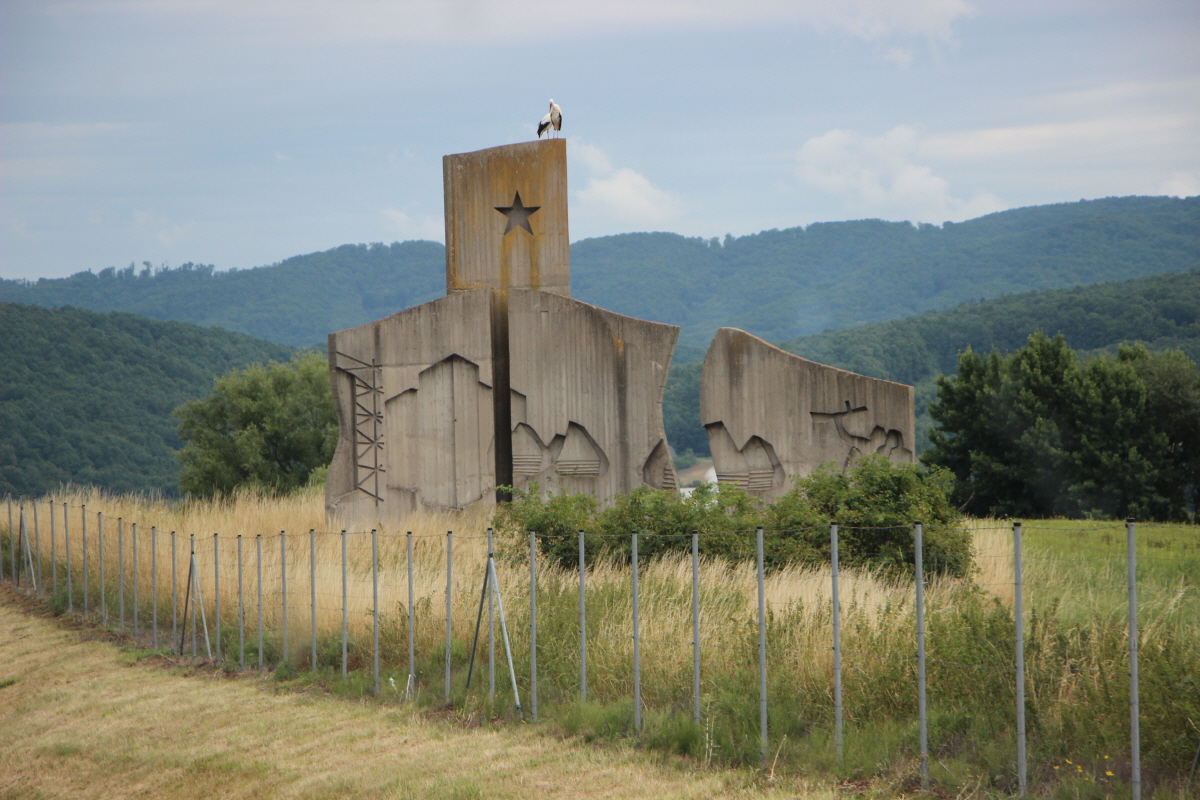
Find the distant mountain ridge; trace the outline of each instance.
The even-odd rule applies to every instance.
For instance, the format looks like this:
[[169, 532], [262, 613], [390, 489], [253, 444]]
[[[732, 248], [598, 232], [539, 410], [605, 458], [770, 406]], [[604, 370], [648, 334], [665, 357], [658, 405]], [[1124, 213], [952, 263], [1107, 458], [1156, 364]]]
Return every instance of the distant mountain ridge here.
[[[824, 223], [721, 240], [690, 238], [668, 233], [636, 233], [577, 241], [572, 246], [573, 296], [625, 314], [682, 326], [681, 345], [704, 348], [718, 326], [736, 326], [772, 341], [902, 317], [983, 298], [1200, 268], [1200, 198], [1125, 197], [1015, 209], [941, 227], [869, 220]], [[215, 325], [296, 346], [318, 346], [329, 332], [357, 325], [444, 294], [444, 247], [431, 241], [346, 246], [248, 270], [217, 272], [210, 266], [187, 265], [171, 270], [108, 269], [34, 282], [0, 280], [0, 301], [135, 312], [149, 317]]]

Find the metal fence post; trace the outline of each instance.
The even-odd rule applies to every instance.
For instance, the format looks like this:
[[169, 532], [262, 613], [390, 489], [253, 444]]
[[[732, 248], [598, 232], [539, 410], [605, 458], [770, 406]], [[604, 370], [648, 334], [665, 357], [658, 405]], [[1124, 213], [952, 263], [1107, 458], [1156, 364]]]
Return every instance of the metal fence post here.
[[[132, 587], [133, 595], [132, 599], [133, 633], [135, 637], [139, 631], [139, 572], [137, 523], [134, 522], [131, 529], [131, 539], [132, 561], [131, 567], [132, 575]], [[192, 553], [193, 560], [195, 555], [194, 542], [193, 540]]]
[[[488, 699], [489, 705], [494, 704], [495, 684], [495, 627], [494, 590], [487, 593], [488, 621]], [[489, 527], [486, 534], [487, 538], [487, 564], [484, 568], [490, 570], [494, 555], [493, 544], [493, 530]]]
[[38, 509], [38, 504], [36, 500], [33, 503], [34, 530], [35, 544], [35, 555], [37, 563], [37, 584], [43, 594], [45, 592], [43, 562], [41, 557], [40, 544], [40, 531]]
[[634, 715], [634, 725], [635, 731], [641, 731], [641, 698], [639, 604], [639, 571], [638, 548], [638, 534], [635, 530], [631, 535], [631, 549], [632, 609], [633, 645]]
[[415, 692], [415, 647], [414, 616], [413, 557], [412, 532], [406, 533], [408, 600], [408, 657], [409, 661], [408, 678], [406, 686], [406, 695]]
[[[14, 522], [13, 512], [12, 497], [11, 493], [7, 493], [6, 499], [8, 514], [8, 529], [10, 541], [12, 573], [12, 580], [14, 587], [17, 585], [17, 568], [16, 553], [17, 549], [16, 540], [17, 534]], [[3, 559], [0, 555], [0, 578], [3, 578]]]
[[838, 527], [836, 523], [830, 524], [831, 549], [831, 565], [832, 619], [834, 674], [835, 732], [835, 752], [840, 761], [843, 754], [843, 709], [840, 613]]
[[57, 599], [57, 567], [55, 510], [53, 501], [48, 502], [50, 515], [50, 560], [52, 579], [52, 596]]
[[38, 581], [35, 567], [33, 559], [33, 549], [30, 542], [27, 522], [23, 507], [22, 505], [21, 524], [22, 547], [25, 555], [23, 561], [26, 567], [29, 584], [35, 593], [38, 591]]
[[530, 586], [530, 659], [531, 671], [530, 699], [531, 721], [537, 722], [537, 705], [538, 695], [537, 672], [537, 576], [536, 553], [536, 539], [534, 531], [529, 531]]
[[342, 678], [347, 679], [348, 627], [347, 556], [347, 545], [346, 530], [342, 529], [341, 534], [341, 576], [342, 598], [341, 663]]
[[373, 660], [374, 682], [374, 695], [378, 696], [380, 692], [380, 654], [379, 649], [378, 564], [377, 530], [373, 528], [371, 532], [372, 553], [373, 616]]
[[158, 646], [158, 630], [157, 623], [159, 600], [157, 592], [158, 588], [157, 575], [157, 533], [156, 526], [152, 526], [151, 535], [151, 567], [152, 589], [152, 645], [155, 650]]
[[451, 628], [452, 618], [452, 569], [453, 535], [452, 531], [448, 531], [446, 537], [446, 564], [447, 570], [445, 630], [445, 702], [449, 705], [451, 698], [451, 640], [452, 632]]
[[18, 513], [16, 527], [10, 521], [10, 540], [12, 560], [13, 582], [14, 588], [21, 586], [20, 574], [24, 567], [24, 559], [22, 555], [21, 538], [24, 531], [23, 521], [24, 517], [24, 499], [20, 498], [18, 502]]
[[[10, 536], [10, 543], [14, 541], [13, 536], [13, 527], [12, 498], [11, 493], [6, 493], [6, 501], [8, 513], [8, 528]], [[4, 570], [3, 559], [4, 558], [0, 557], [0, 579], [2, 579]], [[13, 580], [15, 586], [15, 561], [14, 564], [14, 571]]]
[[580, 643], [580, 704], [587, 703], [587, 642], [586, 619], [586, 593], [585, 534], [581, 529], [578, 533], [579, 567], [579, 621]]
[[106, 599], [107, 593], [104, 551], [103, 516], [99, 511], [97, 514], [97, 542], [99, 569], [100, 599], [101, 613], [101, 625], [107, 625], [107, 604]]
[[310, 658], [312, 671], [316, 672], [318, 663], [317, 652], [317, 616], [316, 591], [315, 529], [310, 529], [310, 606], [311, 628], [311, 653]]
[[64, 511], [63, 515], [64, 519], [64, 542], [66, 567], [68, 606], [68, 613], [73, 613], [74, 609], [73, 581], [71, 559], [71, 553], [69, 531], [69, 521], [68, 504], [64, 501], [63, 506]]
[[125, 612], [124, 579], [123, 540], [123, 518], [118, 517], [118, 522], [118, 591], [119, 623], [121, 631], [124, 632], [125, 628]]
[[699, 612], [699, 572], [698, 531], [693, 531], [691, 536], [692, 558], [692, 601], [693, 665], [693, 718], [695, 723], [699, 724], [701, 719], [700, 641]]
[[262, 567], [262, 534], [256, 534], [256, 558], [257, 580], [257, 636], [258, 658], [258, 668], [261, 673], [264, 664], [263, 645], [263, 601], [262, 590], [263, 586]]
[[242, 535], [237, 534], [237, 565], [238, 627], [239, 649], [239, 670], [245, 671], [244, 612], [243, 554]]
[[[88, 562], [87, 539], [87, 524], [86, 505], [81, 505], [81, 541], [82, 563], [82, 589], [83, 615], [86, 619], [89, 614], [89, 577]], [[14, 548], [14, 580], [16, 577], [16, 568], [15, 555], [16, 551]]]
[[221, 633], [220, 594], [219, 549], [219, 534], [214, 532], [213, 537], [214, 571], [214, 613], [216, 640], [216, 659], [219, 664], [222, 660]]
[[[190, 606], [191, 613], [192, 647], [192, 658], [195, 659], [197, 655], [197, 616], [196, 607], [198, 603], [198, 594], [195, 590], [198, 585], [198, 577], [194, 573], [196, 565], [195, 552], [195, 534], [191, 533], [189, 537], [189, 563], [188, 586], [187, 590], [192, 598]], [[185, 598], [185, 617], [187, 613], [187, 603]]]
[[281, 611], [282, 645], [282, 663], [286, 663], [288, 659], [288, 634], [287, 613], [288, 609], [287, 596], [286, 567], [287, 563], [286, 532], [280, 531], [281, 571]]
[[764, 767], [768, 756], [768, 712], [767, 689], [766, 626], [765, 588], [764, 581], [764, 555], [763, 528], [759, 526], [756, 530], [756, 555], [758, 598], [758, 638], [760, 717], [760, 741], [761, 759]]
[[1023, 800], [1027, 795], [1026, 723], [1025, 714], [1025, 685], [1023, 599], [1022, 524], [1016, 521], [1012, 527], [1014, 552], [1013, 564], [1014, 568], [1014, 611], [1015, 633], [1015, 674], [1018, 780], [1019, 797]]
[[177, 641], [178, 635], [177, 626], [178, 622], [177, 617], [177, 572], [176, 533], [173, 529], [170, 533], [171, 551], [170, 564], [171, 562], [171, 609], [172, 631], [172, 642]]
[[917, 659], [920, 766], [923, 791], [928, 791], [929, 779], [927, 721], [925, 629], [923, 557], [923, 527], [921, 522], [914, 522], [914, 532], [916, 595]]
[[1141, 800], [1140, 725], [1138, 655], [1137, 589], [1136, 576], [1136, 542], [1135, 519], [1131, 517], [1126, 520], [1127, 534], [1127, 552], [1129, 616], [1130, 711], [1131, 751], [1131, 791], [1133, 800]]

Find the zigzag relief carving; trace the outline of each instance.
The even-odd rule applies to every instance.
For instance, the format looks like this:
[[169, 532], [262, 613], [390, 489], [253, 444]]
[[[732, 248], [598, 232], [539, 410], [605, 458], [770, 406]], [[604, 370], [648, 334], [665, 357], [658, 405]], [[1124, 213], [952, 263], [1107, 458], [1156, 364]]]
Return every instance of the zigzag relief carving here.
[[660, 439], [655, 446], [643, 465], [643, 482], [650, 487], [661, 490], [677, 490], [677, 481], [669, 449], [665, 441]]
[[737, 329], [719, 328], [705, 357], [701, 381], [701, 423], [706, 427], [718, 480], [743, 487], [763, 497], [779, 497], [787, 491], [795, 478], [810, 474], [830, 461], [844, 470], [863, 454], [881, 453], [894, 462], [912, 463], [914, 438], [913, 391], [911, 386], [864, 376], [802, 358]]
[[730, 484], [754, 493], [766, 492], [784, 486], [786, 475], [772, 445], [758, 436], [751, 436], [744, 446], [739, 449], [722, 422], [715, 422], [705, 426], [714, 458], [714, 464], [718, 465], [717, 474], [718, 482]]
[[851, 407], [850, 400], [845, 400], [845, 410], [834, 412], [810, 412], [814, 426], [833, 423], [838, 436], [847, 446], [847, 453], [841, 465], [843, 471], [849, 468], [856, 459], [866, 453], [882, 454], [897, 463], [910, 463], [913, 459], [913, 451], [904, 445], [904, 433], [896, 429], [887, 429], [879, 425], [873, 425], [870, 436], [862, 436], [854, 433], [847, 428], [846, 421], [853, 415], [867, 414], [868, 410], [866, 405]]
[[418, 384], [385, 402], [389, 422], [397, 428], [391, 437], [394, 445], [389, 449], [390, 489], [407, 490], [425, 504], [459, 509], [479, 499], [492, 483], [488, 470], [491, 447], [491, 388], [478, 380], [479, 365], [454, 353], [423, 370], [418, 374]]
[[534, 476], [549, 468], [549, 449], [541, 440], [531, 426], [522, 422], [517, 424], [513, 430], [512, 445], [512, 460], [514, 477], [519, 476]]
[[575, 422], [569, 422], [566, 434], [555, 434], [547, 445], [532, 426], [522, 421], [514, 425], [512, 439], [512, 459], [514, 476], [528, 479], [551, 470], [558, 475], [569, 477], [598, 477], [606, 474], [610, 466], [607, 456], [585, 427]]
[[[568, 431], [555, 460], [555, 469], [558, 474], [563, 476], [598, 477], [608, 471], [608, 459], [603, 451], [583, 426], [571, 421], [568, 427]], [[555, 439], [562, 439], [557, 435]]]

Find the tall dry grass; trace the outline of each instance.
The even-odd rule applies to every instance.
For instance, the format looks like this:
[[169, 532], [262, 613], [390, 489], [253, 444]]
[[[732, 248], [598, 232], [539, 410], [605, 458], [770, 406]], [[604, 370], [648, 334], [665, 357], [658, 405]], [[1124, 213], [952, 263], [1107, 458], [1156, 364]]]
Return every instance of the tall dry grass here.
[[[247, 666], [257, 660], [258, 547], [261, 542], [264, 660], [270, 668], [336, 670], [341, 664], [342, 532], [326, 530], [322, 496], [313, 492], [274, 500], [246, 494], [220, 501], [179, 503], [74, 490], [40, 500], [37, 526], [26, 504], [31, 544], [41, 547], [45, 583], [58, 574], [57, 606], [65, 608], [63, 503], [69, 516], [75, 611], [82, 610], [83, 517], [88, 517], [89, 612], [99, 614], [99, 521], [103, 519], [107, 622], [116, 625], [120, 584], [129, 605], [136, 572], [143, 635], [156, 607], [163, 646], [171, 620], [171, 535], [174, 531], [177, 611], [182, 609], [192, 536], [210, 634], [215, 632], [214, 586], [219, 567], [222, 651], [226, 664], [237, 663], [237, 542], [241, 541]], [[1027, 693], [1033, 730], [1030, 753], [1043, 764], [1063, 754], [1122, 757], [1128, 742], [1125, 660], [1128, 646], [1119, 564], [1075, 562], [1028, 533], [1025, 565]], [[972, 522], [976, 572], [964, 579], [936, 579], [927, 586], [930, 728], [944, 779], [992, 770], [1001, 789], [1012, 776], [1013, 623], [1012, 535], [1008, 523]], [[377, 531], [382, 672], [403, 687], [408, 670], [408, 530], [412, 530], [416, 686], [422, 698], [440, 701], [444, 668], [448, 530], [453, 530], [452, 693], [456, 703], [483, 703], [484, 680], [467, 693], [463, 687], [487, 554], [487, 514], [480, 511], [463, 514], [421, 513], [400, 529]], [[864, 571], [842, 570], [841, 583], [845, 707], [848, 732], [846, 764], [892, 763], [898, 753], [911, 752], [916, 701], [914, 583]], [[794, 566], [777, 570], [766, 578], [772, 737], [789, 757], [808, 763], [827, 756], [833, 705], [830, 569]], [[700, 568], [700, 637], [702, 653], [703, 751], [734, 760], [757, 760], [757, 580], [753, 564], [705, 559]], [[1191, 761], [1196, 700], [1189, 692], [1200, 669], [1193, 585], [1156, 582], [1142, 595], [1143, 757], [1167, 773]], [[642, 696], [648, 713], [690, 719], [692, 678], [691, 565], [689, 556], [670, 555], [642, 564], [640, 590]], [[626, 564], [593, 563], [587, 574], [588, 699], [616, 710], [581, 727], [627, 731], [632, 683], [631, 573]], [[574, 704], [579, 690], [578, 573], [538, 557], [539, 682], [544, 709]], [[363, 669], [345, 685], [368, 689], [373, 611], [371, 532], [345, 534], [349, 669]], [[529, 571], [527, 541], [497, 541], [499, 582], [522, 695], [529, 689]], [[511, 704], [500, 636], [496, 637], [496, 711]], [[50, 573], [48, 509], [54, 503], [57, 573]], [[287, 565], [287, 660], [283, 656], [283, 566]], [[317, 660], [312, 662], [312, 591], [316, 591]], [[124, 560], [118, 565], [117, 520], [124, 536]], [[132, 526], [138, 523], [137, 562], [132, 558]], [[479, 657], [487, 659], [486, 628]]]
[[[239, 605], [238, 551], [241, 547], [241, 598], [250, 662], [255, 660], [259, 592], [270, 664], [281, 660], [285, 571], [288, 655], [299, 668], [312, 667], [313, 589], [318, 659], [341, 658], [336, 645], [342, 630], [342, 532], [326, 530], [323, 495], [310, 491], [276, 499], [245, 492], [226, 499], [169, 502], [158, 498], [69, 489], [24, 505], [31, 544], [40, 543], [45, 583], [50, 584], [49, 528], [53, 518], [59, 593], [65, 592], [65, 546], [70, 543], [75, 610], [83, 609], [83, 588], [87, 585], [89, 612], [116, 624], [123, 591], [128, 628], [132, 628], [135, 581], [138, 592], [140, 630], [146, 630], [156, 606], [161, 631], [171, 626], [172, 600], [180, 627], [190, 623], [182, 617], [193, 545], [198, 585], [210, 631], [216, 633], [215, 600], [218, 577], [224, 655], [230, 656]], [[473, 633], [487, 553], [488, 514], [482, 509], [463, 513], [424, 511], [398, 529], [377, 531], [379, 602], [386, 662], [396, 669], [407, 668], [408, 533], [412, 533], [414, 636], [431, 683], [438, 678], [430, 665], [444, 654], [448, 531], [453, 531], [452, 637], [459, 657]], [[672, 554], [643, 565], [640, 597], [643, 679], [647, 686], [690, 686], [692, 626], [690, 557]], [[774, 628], [772, 646], [807, 683], [828, 682], [832, 671], [831, 574], [828, 567], [790, 566], [766, 576], [765, 598], [772, 619], [789, 621]], [[716, 673], [737, 671], [744, 662], [758, 603], [755, 565], [703, 558], [700, 567], [700, 635], [706, 670]], [[587, 576], [589, 653], [596, 691], [623, 691], [632, 654], [632, 594], [628, 566], [606, 562], [593, 565]], [[870, 629], [885, 640], [910, 640], [913, 585], [863, 570], [842, 569], [840, 578], [843, 625]], [[579, 574], [537, 556], [540, 614], [563, 619], [542, 622], [541, 647], [562, 652], [542, 659], [544, 668], [558, 662], [564, 678], [579, 646], [575, 612]], [[370, 648], [373, 603], [371, 533], [346, 532], [346, 614], [352, 661], [358, 664]], [[525, 660], [529, 633], [529, 576], [524, 542], [495, 542], [506, 555], [496, 568], [517, 661]], [[1011, 562], [1001, 555], [1011, 540], [1007, 533], [978, 525], [975, 538], [983, 585], [1011, 603]], [[947, 579], [931, 583], [927, 595], [931, 607], [948, 604], [963, 582]], [[104, 565], [103, 601], [99, 582], [101, 551]], [[86, 542], [89, 576], [82, 578]]]

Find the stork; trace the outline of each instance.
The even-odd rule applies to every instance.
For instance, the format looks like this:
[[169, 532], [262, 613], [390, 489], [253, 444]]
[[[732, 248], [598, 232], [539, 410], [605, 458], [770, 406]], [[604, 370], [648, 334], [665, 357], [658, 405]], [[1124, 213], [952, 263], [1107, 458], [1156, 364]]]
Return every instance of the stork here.
[[562, 124], [562, 109], [550, 98], [549, 105], [549, 111], [541, 120], [538, 126], [537, 131], [539, 139], [549, 128], [553, 127], [554, 131], [560, 131]]

